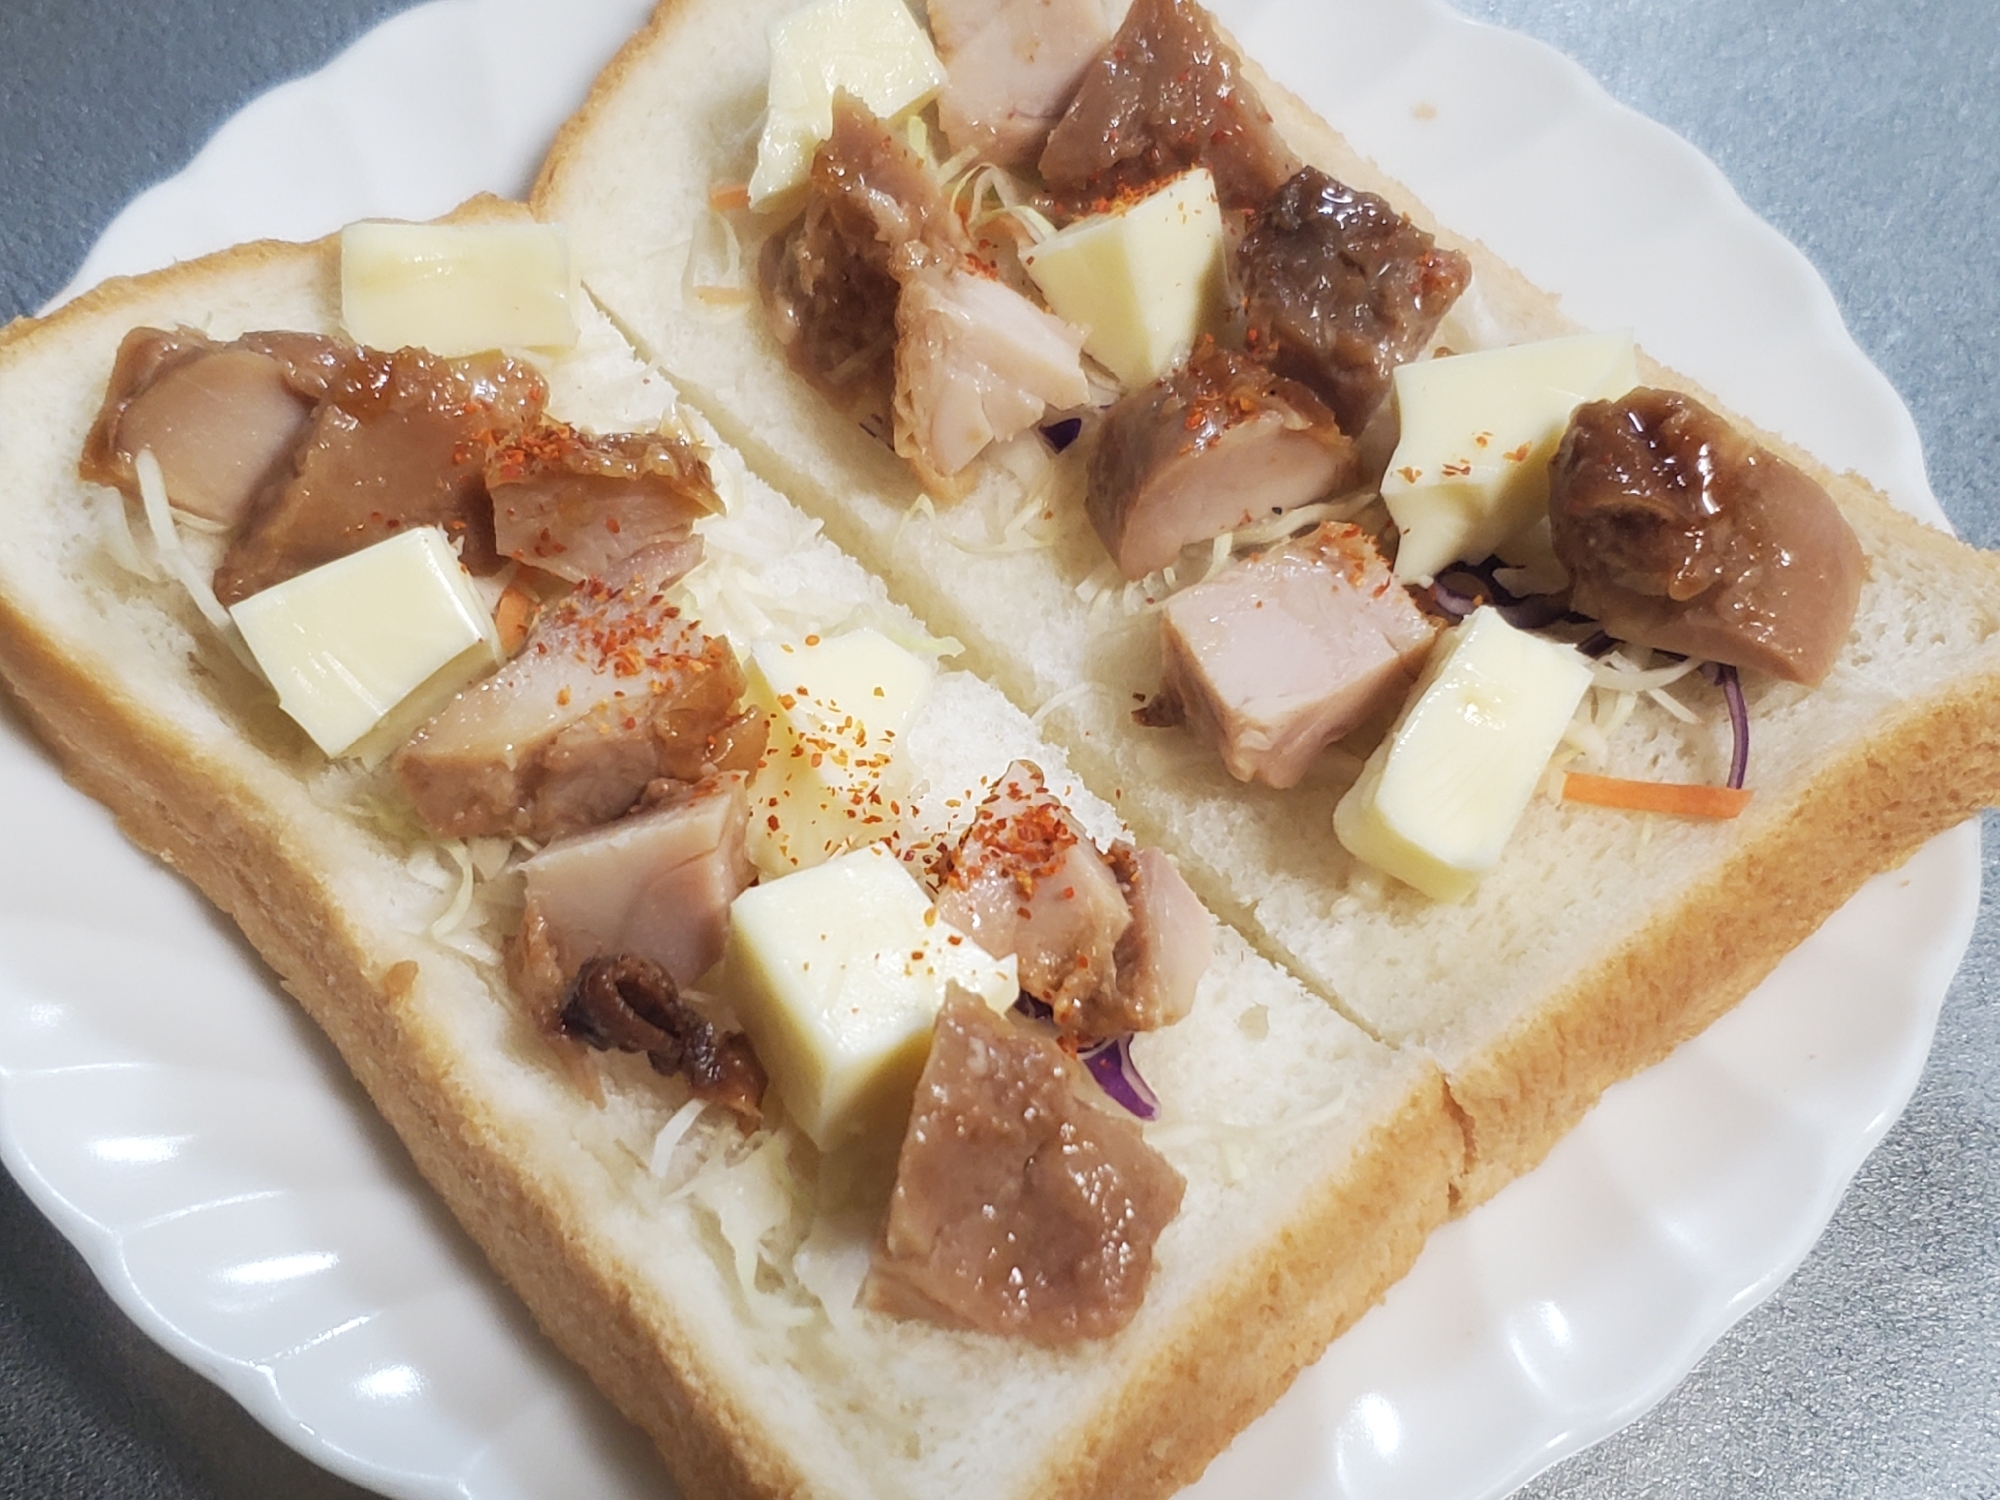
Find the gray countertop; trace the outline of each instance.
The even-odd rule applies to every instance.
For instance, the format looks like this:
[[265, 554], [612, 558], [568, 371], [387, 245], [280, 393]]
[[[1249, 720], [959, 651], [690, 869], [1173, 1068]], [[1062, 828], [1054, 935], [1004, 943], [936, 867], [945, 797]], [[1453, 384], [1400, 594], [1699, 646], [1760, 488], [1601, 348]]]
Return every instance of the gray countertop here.
[[[1827, 279], [1857, 338], [1915, 413], [1936, 493], [1963, 536], [2000, 546], [2000, 11], [1994, 0], [1460, 0], [1462, 10], [1543, 38], [1579, 61], [1617, 96], [1680, 132], [1715, 159], [1748, 203], [1803, 249]], [[1729, 1333], [1665, 1402], [1623, 1432], [1548, 1471], [1522, 1492], [1539, 1500], [1648, 1496], [2000, 1497], [2000, 913], [1993, 823], [1988, 823], [1987, 891], [1971, 952], [1946, 1001], [1933, 1055], [1910, 1108], [1862, 1169], [1828, 1231], [1796, 1275]], [[0, 321], [33, 310], [67, 280], [111, 215], [139, 189], [178, 170], [223, 119], [271, 84], [314, 68], [404, 0], [172, 0], [144, 7], [106, 0], [5, 0], [0, 6]], [[334, 1497], [361, 1493], [307, 1465], [132, 1329], [12, 1182], [0, 1177], [0, 1493], [41, 1496]]]

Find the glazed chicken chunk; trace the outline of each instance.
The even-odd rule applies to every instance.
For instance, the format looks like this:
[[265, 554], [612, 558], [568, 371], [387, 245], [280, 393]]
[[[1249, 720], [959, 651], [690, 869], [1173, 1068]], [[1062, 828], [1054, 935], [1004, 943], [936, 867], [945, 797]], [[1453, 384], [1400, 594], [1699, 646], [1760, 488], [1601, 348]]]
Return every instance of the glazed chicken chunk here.
[[1208, 15], [1188, 0], [1135, 0], [1115, 36], [1086, 72], [1072, 104], [1051, 133], [1038, 165], [1051, 192], [1064, 211], [1076, 215], [1123, 194], [1145, 190], [1198, 164], [1209, 168], [1225, 211], [1259, 208], [1299, 165], [1258, 97], [1243, 78], [1241, 58], [1217, 36]]
[[647, 549], [688, 545], [683, 572], [700, 558], [691, 534], [694, 521], [721, 508], [706, 463], [684, 443], [656, 434], [592, 435], [557, 422], [546, 422], [497, 447], [485, 459], [484, 480], [492, 501], [495, 544], [500, 553], [572, 582], [604, 576]]
[[730, 902], [755, 879], [745, 840], [749, 811], [746, 773], [725, 773], [690, 787], [678, 787], [658, 804], [602, 826], [554, 841], [522, 864], [526, 895], [520, 951], [531, 961], [520, 966], [528, 999], [540, 1009], [551, 1002], [586, 958], [623, 954], [654, 962], [679, 985], [693, 985], [722, 955]]
[[1364, 533], [1352, 526], [1329, 523], [1303, 537], [1242, 561], [1170, 598], [1162, 610], [1165, 667], [1162, 693], [1142, 713], [1155, 726], [1183, 722], [1198, 738], [1216, 747], [1233, 777], [1278, 788], [1297, 785], [1321, 750], [1384, 708], [1400, 702], [1419, 673], [1436, 633]]
[[1857, 537], [1826, 491], [1807, 474], [1742, 435], [1695, 399], [1671, 390], [1640, 388], [1615, 401], [1590, 402], [1578, 409], [1551, 465], [1550, 514], [1555, 552], [1573, 578], [1573, 604], [1620, 640], [1764, 672], [1814, 686], [1832, 669], [1857, 610], [1867, 563]]
[[1135, 851], [1121, 844], [1102, 854], [1044, 784], [1038, 769], [1023, 761], [1010, 765], [955, 848], [940, 862], [938, 915], [996, 957], [1016, 956], [1022, 990], [1053, 1010], [1057, 1026], [1075, 1038], [1096, 1039], [1168, 1025], [1187, 1014], [1211, 953], [1211, 919], [1170, 862], [1156, 851]]
[[1183, 547], [1344, 490], [1358, 478], [1358, 451], [1317, 396], [1240, 352], [1204, 342], [1186, 364], [1151, 386], [1126, 396], [1107, 412], [1089, 468], [1086, 504], [1091, 523], [1124, 576], [1138, 579], [1174, 561]]
[[1350, 188], [1309, 166], [1285, 182], [1256, 215], [1237, 252], [1236, 267], [1245, 298], [1250, 346], [1282, 373], [1311, 387], [1331, 407], [1343, 432], [1358, 438], [1388, 395], [1393, 370], [1422, 353], [1443, 317], [1470, 283], [1470, 262], [1461, 252], [1444, 249], [1378, 196]]
[[1052, 1037], [997, 1015], [976, 998], [955, 987], [939, 1016], [900, 1155], [888, 1220], [861, 1295], [876, 1310], [1055, 1345], [1108, 1336], [1126, 1325], [1137, 1311], [1151, 1277], [1154, 1245], [1180, 1206], [1186, 1182], [1145, 1140], [1136, 1122], [1088, 1099], [1078, 1086], [1076, 1065]]
[[395, 757], [395, 771], [421, 819], [439, 836], [511, 835], [544, 840], [609, 821], [635, 807], [651, 783], [662, 778], [693, 782], [721, 770], [750, 770], [763, 750], [763, 717], [740, 706], [746, 679], [726, 642], [707, 636], [666, 601], [659, 578], [641, 567], [623, 584], [595, 579], [580, 585], [543, 615], [517, 655], [495, 673], [466, 689], [417, 732]]
[[1102, 0], [929, 0], [930, 27], [949, 77], [938, 103], [940, 123], [954, 151], [974, 147], [982, 160], [1009, 167], [1031, 165], [1073, 97], [1087, 67], [1112, 36], [1115, 20]]

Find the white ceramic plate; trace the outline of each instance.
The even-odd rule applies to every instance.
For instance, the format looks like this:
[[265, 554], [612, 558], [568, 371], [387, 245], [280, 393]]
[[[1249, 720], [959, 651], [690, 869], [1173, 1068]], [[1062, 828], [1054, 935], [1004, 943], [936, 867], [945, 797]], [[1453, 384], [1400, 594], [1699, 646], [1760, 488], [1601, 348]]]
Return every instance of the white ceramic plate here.
[[[312, 1459], [390, 1495], [489, 1500], [649, 1494], [667, 1487], [651, 1454], [548, 1348], [418, 1182], [335, 1058], [234, 935], [186, 887], [127, 847], [100, 809], [70, 792], [19, 725], [0, 739], [0, 798], [28, 821], [19, 845], [38, 854], [0, 870], [0, 1153], [140, 1325]], [[1745, 1004], [1658, 1068], [1614, 1090], [1538, 1171], [1435, 1237], [1414, 1271], [1209, 1472], [1194, 1496], [1432, 1500], [1496, 1495], [1637, 1415], [1671, 1388], [1717, 1336], [1797, 1265], [1913, 1087], [1977, 906], [1978, 835], [1968, 827], [1868, 888]], [[1644, 343], [1748, 413], [1935, 518], [1912, 423], [1891, 390], [1851, 344], [1819, 279], [1690, 146], [1611, 102], [1574, 66], [1527, 39], [1468, 23], [1429, 0], [1226, 0], [1220, 9], [1247, 46], [1457, 227], [1477, 233], [1599, 326], [1633, 325]], [[241, 112], [183, 173], [140, 198], [108, 230], [71, 289], [257, 235], [309, 238], [362, 215], [428, 217], [477, 190], [520, 193], [553, 129], [645, 8], [643, 0], [569, 0], [557, 25], [545, 0], [437, 0], [382, 26], [320, 73], [277, 90]]]

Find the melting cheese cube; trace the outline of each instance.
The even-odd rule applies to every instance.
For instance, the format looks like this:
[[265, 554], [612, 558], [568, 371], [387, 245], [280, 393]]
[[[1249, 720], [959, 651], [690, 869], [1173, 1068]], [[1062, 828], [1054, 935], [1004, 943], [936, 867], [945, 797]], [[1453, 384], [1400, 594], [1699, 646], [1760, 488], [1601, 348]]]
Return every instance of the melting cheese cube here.
[[341, 235], [342, 320], [350, 336], [364, 345], [390, 350], [413, 346], [450, 358], [500, 348], [569, 349], [577, 343], [578, 332], [571, 302], [571, 274], [567, 234], [560, 226], [535, 223], [422, 224], [365, 222], [348, 225]]
[[1221, 216], [1213, 180], [1207, 169], [1197, 168], [1179, 176], [1138, 203], [1076, 221], [1021, 255], [1022, 263], [1056, 316], [1088, 330], [1084, 348], [1130, 388], [1150, 384], [1184, 359], [1199, 335], [1218, 326], [1224, 311], [1224, 246]]
[[832, 102], [837, 91], [849, 92], [879, 118], [888, 119], [927, 102], [945, 83], [946, 73], [926, 35], [902, 0], [822, 0], [771, 25], [770, 32], [771, 67], [767, 109], [748, 195], [755, 209], [806, 183], [817, 147], [832, 134]]
[[746, 674], [750, 695], [772, 718], [766, 755], [751, 784], [750, 857], [760, 870], [771, 875], [817, 864], [839, 851], [887, 836], [894, 825], [883, 783], [899, 741], [914, 716], [932, 677], [931, 664], [865, 627], [836, 637], [796, 644], [767, 642], [754, 645]]
[[732, 903], [723, 982], [790, 1118], [824, 1151], [869, 1133], [901, 1130], [949, 983], [969, 989], [999, 1011], [1011, 1006], [1019, 994], [1014, 957], [996, 960], [939, 918], [927, 894], [891, 852], [874, 845], [748, 890]]
[[1394, 571], [1405, 582], [1425, 582], [1454, 561], [1479, 562], [1547, 512], [1549, 464], [1576, 407], [1587, 401], [1620, 397], [1639, 383], [1630, 333], [1589, 334], [1405, 364], [1393, 372], [1401, 436], [1382, 483], [1382, 495], [1402, 535]]
[[1441, 639], [1403, 714], [1334, 811], [1335, 835], [1352, 854], [1440, 901], [1462, 900], [1499, 858], [1591, 680], [1590, 664], [1574, 648], [1516, 629], [1491, 608], [1482, 608]]
[[462, 686], [497, 665], [503, 656], [491, 616], [440, 527], [426, 527], [399, 534], [247, 597], [229, 611], [253, 655], [278, 693], [280, 705], [328, 756], [340, 756], [421, 687], [427, 700]]

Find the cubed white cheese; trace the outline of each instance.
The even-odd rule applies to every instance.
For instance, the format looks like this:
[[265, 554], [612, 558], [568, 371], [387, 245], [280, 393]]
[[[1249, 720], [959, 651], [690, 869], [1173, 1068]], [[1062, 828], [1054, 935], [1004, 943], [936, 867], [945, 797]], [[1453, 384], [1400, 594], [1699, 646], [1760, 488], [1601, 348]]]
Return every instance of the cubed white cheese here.
[[1498, 860], [1592, 678], [1589, 664], [1574, 648], [1514, 628], [1488, 607], [1442, 637], [1403, 714], [1335, 810], [1335, 833], [1349, 852], [1440, 901], [1460, 901]]
[[350, 336], [364, 345], [390, 350], [413, 346], [450, 358], [500, 348], [570, 349], [577, 342], [567, 233], [559, 226], [535, 223], [424, 224], [361, 222], [346, 226], [341, 237], [342, 321]]
[[767, 110], [748, 192], [752, 206], [758, 208], [806, 183], [817, 147], [831, 135], [833, 96], [843, 89], [884, 120], [925, 103], [944, 85], [946, 74], [928, 38], [902, 0], [822, 0], [772, 24], [770, 31], [771, 66]]
[[1021, 254], [1022, 263], [1056, 316], [1088, 330], [1084, 348], [1130, 388], [1149, 384], [1186, 358], [1197, 336], [1218, 326], [1224, 310], [1224, 246], [1221, 216], [1213, 180], [1208, 170], [1196, 167], [1134, 204], [1081, 219]]
[[834, 637], [794, 643], [761, 642], [753, 646], [746, 673], [751, 698], [771, 716], [771, 734], [764, 759], [752, 782], [749, 851], [753, 862], [768, 875], [818, 864], [837, 852], [887, 836], [895, 822], [882, 784], [901, 740], [932, 678], [932, 666], [872, 629], [862, 628]]
[[831, 1149], [873, 1131], [897, 1131], [907, 1111], [948, 983], [969, 989], [999, 1011], [1012, 1005], [1019, 994], [1014, 957], [996, 960], [939, 918], [927, 894], [889, 850], [872, 845], [744, 892], [732, 903], [723, 984], [790, 1118], [822, 1149]]
[[328, 756], [339, 756], [419, 688], [463, 685], [498, 664], [502, 653], [491, 616], [440, 527], [425, 527], [400, 534], [247, 597], [229, 610], [246, 643], [278, 694], [281, 706]]
[[1401, 436], [1382, 483], [1383, 497], [1401, 533], [1395, 571], [1405, 582], [1425, 582], [1454, 561], [1480, 561], [1547, 512], [1549, 463], [1575, 408], [1584, 402], [1621, 396], [1638, 384], [1636, 362], [1630, 333], [1595, 333], [1405, 364], [1393, 372]]

